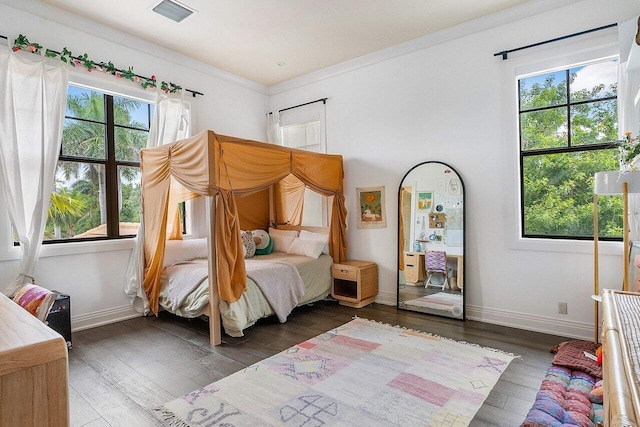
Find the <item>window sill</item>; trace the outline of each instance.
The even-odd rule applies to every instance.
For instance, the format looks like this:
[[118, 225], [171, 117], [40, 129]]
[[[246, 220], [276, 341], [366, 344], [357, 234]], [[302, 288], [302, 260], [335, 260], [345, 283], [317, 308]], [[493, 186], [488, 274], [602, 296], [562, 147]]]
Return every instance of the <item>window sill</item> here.
[[[557, 252], [579, 253], [594, 254], [594, 240], [574, 240], [552, 239], [530, 238], [517, 238], [512, 242], [511, 249], [518, 250]], [[615, 241], [598, 241], [598, 251], [600, 255], [622, 255], [623, 242]]]
[[[134, 238], [101, 241], [62, 243], [51, 244], [43, 245], [40, 251], [40, 257], [51, 257], [72, 255], [105, 252], [127, 250], [133, 249], [134, 243]], [[20, 247], [12, 247], [4, 254], [0, 255], [0, 261], [20, 260]]]

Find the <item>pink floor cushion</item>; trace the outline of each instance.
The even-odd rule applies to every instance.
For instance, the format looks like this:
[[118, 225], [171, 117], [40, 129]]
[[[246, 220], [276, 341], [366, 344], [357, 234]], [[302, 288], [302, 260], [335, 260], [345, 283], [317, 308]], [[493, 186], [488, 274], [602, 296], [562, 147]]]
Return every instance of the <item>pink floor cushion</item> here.
[[13, 299], [14, 302], [21, 306], [44, 323], [51, 307], [57, 296], [56, 294], [42, 287], [32, 284], [27, 284], [17, 292]]
[[575, 426], [586, 427], [591, 427], [602, 421], [602, 409], [601, 398], [591, 395], [596, 379], [592, 376], [584, 372], [571, 370], [563, 367], [551, 366], [548, 370], [539, 392], [533, 405], [521, 426], [528, 427], [540, 426], [561, 427]]

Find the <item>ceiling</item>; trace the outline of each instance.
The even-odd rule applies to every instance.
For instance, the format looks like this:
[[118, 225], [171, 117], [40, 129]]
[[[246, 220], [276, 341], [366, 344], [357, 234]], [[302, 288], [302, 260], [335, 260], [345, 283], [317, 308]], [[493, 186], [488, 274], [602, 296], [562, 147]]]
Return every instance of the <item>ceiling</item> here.
[[530, 0], [268, 0], [181, 0], [182, 4], [198, 12], [177, 23], [151, 11], [160, 0], [44, 0], [44, 2], [180, 53], [234, 74], [264, 85], [270, 86], [483, 16], [526, 2]]

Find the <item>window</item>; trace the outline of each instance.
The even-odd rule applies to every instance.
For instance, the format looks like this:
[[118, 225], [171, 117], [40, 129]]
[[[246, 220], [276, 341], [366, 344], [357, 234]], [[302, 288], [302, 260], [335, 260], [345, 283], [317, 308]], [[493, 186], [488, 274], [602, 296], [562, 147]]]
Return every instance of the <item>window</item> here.
[[124, 237], [136, 235], [140, 219], [140, 183], [139, 152], [146, 144], [154, 105], [142, 101], [107, 94], [77, 86], [69, 85], [68, 95], [61, 150], [48, 215], [44, 238], [44, 242], [56, 242]]
[[[281, 130], [282, 146], [320, 153], [325, 153], [324, 114], [324, 102], [308, 105], [281, 113]], [[328, 207], [327, 198], [307, 188], [304, 195], [302, 225], [311, 226], [327, 226], [328, 222], [327, 217]]]
[[[519, 77], [518, 82], [521, 190], [521, 228], [523, 237], [548, 238], [593, 239], [593, 176], [595, 172], [618, 169], [616, 141], [618, 132], [617, 125], [617, 59], [608, 59], [561, 70]], [[622, 202], [620, 197], [606, 197], [599, 200], [599, 235], [604, 238], [619, 238], [622, 234]]]

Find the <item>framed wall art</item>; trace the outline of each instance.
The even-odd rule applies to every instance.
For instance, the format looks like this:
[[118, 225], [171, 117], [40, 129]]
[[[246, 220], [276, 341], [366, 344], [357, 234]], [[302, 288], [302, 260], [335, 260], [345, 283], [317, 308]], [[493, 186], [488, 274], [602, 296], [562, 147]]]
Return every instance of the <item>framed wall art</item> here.
[[425, 212], [429, 212], [433, 209], [434, 192], [432, 191], [417, 191], [417, 210]]
[[359, 210], [358, 223], [357, 228], [386, 228], [385, 190], [383, 185], [379, 187], [356, 188]]

